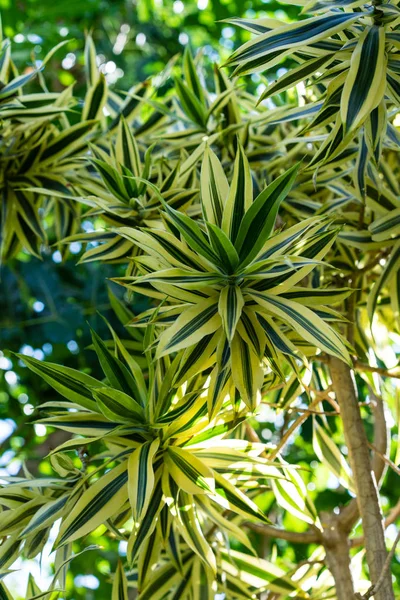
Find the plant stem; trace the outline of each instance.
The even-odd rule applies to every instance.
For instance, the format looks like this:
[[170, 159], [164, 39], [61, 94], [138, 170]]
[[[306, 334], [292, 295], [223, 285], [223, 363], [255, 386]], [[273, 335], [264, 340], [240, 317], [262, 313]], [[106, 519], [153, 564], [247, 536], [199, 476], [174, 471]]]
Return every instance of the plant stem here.
[[[332, 382], [341, 413], [346, 444], [349, 452], [350, 463], [352, 468], [358, 504], [363, 526], [367, 560], [372, 585], [376, 584], [382, 574], [387, 556], [384, 534], [383, 516], [380, 508], [378, 492], [375, 478], [372, 471], [367, 438], [362, 422], [353, 375], [348, 365], [333, 356], [329, 361]], [[386, 573], [380, 589], [376, 593], [375, 600], [394, 600], [393, 588], [390, 573]]]
[[335, 589], [337, 600], [355, 600], [355, 594], [353, 580], [350, 565], [350, 555], [349, 551], [350, 547], [348, 536], [346, 531], [341, 528], [340, 519], [333, 513], [322, 513], [321, 519], [324, 529], [324, 546], [326, 554], [326, 562], [335, 582]]

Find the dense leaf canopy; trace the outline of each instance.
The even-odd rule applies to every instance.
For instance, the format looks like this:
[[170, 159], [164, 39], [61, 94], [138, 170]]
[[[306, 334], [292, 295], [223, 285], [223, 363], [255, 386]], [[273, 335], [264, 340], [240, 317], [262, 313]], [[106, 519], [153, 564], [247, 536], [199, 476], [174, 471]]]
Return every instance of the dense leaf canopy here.
[[290, 2], [144, 1], [133, 2], [0, 2], [3, 32], [0, 51], [0, 442], [0, 597], [22, 599], [171, 600], [204, 598], [251, 599], [320, 598], [393, 600], [399, 592], [400, 561], [395, 549], [400, 510], [399, 450], [400, 174], [400, 11], [398, 3], [323, 0]]

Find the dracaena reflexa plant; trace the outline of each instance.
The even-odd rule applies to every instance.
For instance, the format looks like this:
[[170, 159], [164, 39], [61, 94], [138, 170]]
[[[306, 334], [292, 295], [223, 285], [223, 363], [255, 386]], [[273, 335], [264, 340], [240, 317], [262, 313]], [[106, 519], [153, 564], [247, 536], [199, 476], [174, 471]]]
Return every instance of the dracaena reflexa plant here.
[[240, 113], [236, 96], [237, 91], [234, 84], [218, 66], [214, 65], [214, 89], [211, 93], [201, 81], [199, 64], [196, 65], [188, 45], [183, 55], [182, 68], [182, 76], [174, 77], [175, 90], [177, 105], [177, 116], [184, 126], [180, 131], [167, 133], [164, 138], [171, 143], [178, 143], [180, 147], [195, 148], [195, 154], [201, 156], [206, 144], [203, 138], [205, 133], [211, 137], [212, 141], [221, 146], [234, 142], [235, 131], [244, 128], [243, 117]]
[[[216, 352], [217, 364], [213, 372], [209, 408], [210, 417], [217, 414], [224, 396], [221, 391], [231, 377], [249, 409], [254, 410], [258, 403], [264, 379], [263, 361], [282, 378], [277, 351], [293, 357], [302, 355], [287, 335], [288, 330], [293, 330], [310, 344], [345, 360], [349, 359], [344, 339], [325, 321], [337, 318], [337, 314], [326, 309], [323, 305], [341, 301], [350, 291], [326, 287], [308, 289], [297, 285], [319, 264], [332, 245], [337, 233], [330, 225], [330, 219], [319, 218], [307, 220], [276, 235], [273, 230], [278, 208], [290, 189], [299, 168], [295, 165], [268, 186], [253, 200], [251, 172], [243, 149], [239, 144], [230, 187], [218, 158], [209, 148], [203, 160], [201, 178], [201, 201], [205, 228], [190, 217], [175, 210], [163, 201], [166, 230], [156, 229], [134, 230], [122, 227], [118, 232], [142, 248], [146, 256], [137, 259], [138, 268], [144, 271], [142, 276], [117, 280], [142, 293], [167, 298], [167, 306], [151, 310], [135, 320], [140, 325], [150, 320], [167, 327], [157, 342], [157, 356], [161, 357], [195, 346], [185, 357], [191, 367], [204, 368], [204, 362]], [[318, 304], [325, 318], [310, 308]]]
[[[128, 542], [128, 561], [132, 566], [139, 556], [139, 588], [147, 583], [150, 566], [165, 560], [162, 551], [173, 561], [180, 563], [180, 536], [184, 540], [190, 561], [199, 560], [213, 581], [217, 570], [216, 551], [213, 542], [216, 528], [224, 530], [253, 552], [249, 539], [236, 523], [227, 519], [227, 513], [234, 514], [241, 520], [269, 521], [263, 512], [244, 490], [258, 482], [258, 493], [274, 479], [279, 487], [284, 481], [301, 505], [302, 489], [298, 475], [279, 462], [273, 463], [260, 456], [265, 445], [238, 439], [230, 440], [222, 439], [243, 421], [247, 409], [242, 405], [241, 410], [234, 412], [230, 403], [226, 402], [215, 419], [209, 420], [207, 412], [207, 376], [200, 374], [185, 385], [174, 383], [181, 367], [180, 361], [170, 361], [168, 357], [155, 361], [151, 352], [147, 353], [147, 378], [112, 329], [116, 354], [93, 332], [93, 344], [107, 382], [97, 380], [79, 371], [19, 355], [28, 367], [68, 400], [47, 402], [40, 408], [50, 415], [40, 419], [42, 423], [77, 435], [51, 452], [51, 464], [60, 477], [48, 480], [48, 494], [44, 496], [33, 480], [12, 483], [0, 492], [1, 503], [12, 497], [18, 508], [8, 512], [0, 522], [0, 532], [7, 537], [7, 564], [11, 564], [23, 542], [31, 549], [31, 541], [40, 539], [40, 544], [30, 550], [32, 557], [40, 551], [48, 537], [50, 524], [57, 518], [63, 519], [55, 547], [60, 548], [88, 534], [107, 521], [112, 532], [119, 528]], [[66, 453], [77, 448], [84, 449], [86, 465], [94, 465], [86, 472], [77, 469]], [[93, 454], [92, 449], [100, 439], [103, 449]], [[152, 560], [150, 565], [142, 557], [149, 552]]]
[[[398, 6], [383, 2], [363, 3], [339, 3], [318, 1], [306, 4], [303, 12], [317, 15], [298, 22], [288, 24], [270, 19], [249, 20], [245, 19], [235, 19], [230, 21], [256, 34], [255, 38], [245, 44], [232, 54], [227, 63], [236, 67], [235, 75], [251, 73], [268, 69], [285, 57], [292, 56], [299, 64], [280, 79], [267, 87], [259, 100], [276, 95], [306, 80], [325, 87], [324, 93], [313, 98], [314, 106], [308, 106], [308, 114], [314, 113], [312, 121], [307, 127], [309, 131], [322, 126], [331, 125], [331, 130], [308, 166], [314, 168], [340, 155], [351, 143], [361, 126], [365, 125], [365, 135], [370, 139], [374, 137], [379, 119], [385, 120], [388, 106], [399, 107], [399, 79], [397, 66], [399, 58], [397, 24], [400, 12]], [[374, 151], [368, 143], [368, 151], [373, 155]]]
[[[39, 210], [46, 217], [50, 211], [53, 232], [58, 241], [77, 230], [81, 206], [73, 202], [73, 196], [78, 193], [79, 185], [87, 175], [84, 164], [75, 159], [87, 149], [86, 137], [98, 123], [107, 92], [103, 76], [98, 73], [89, 91], [78, 123], [71, 124], [69, 114], [79, 101], [72, 96], [72, 87], [60, 93], [39, 92], [25, 93], [26, 85], [39, 76], [41, 71], [32, 69], [27, 74], [17, 75], [11, 57], [11, 43], [4, 39], [1, 50], [0, 85], [0, 111], [2, 122], [2, 133], [0, 145], [0, 192], [2, 196], [1, 229], [1, 256], [4, 261], [16, 255], [21, 248], [40, 258], [42, 244], [47, 243], [47, 236]], [[42, 62], [42, 68], [59, 48], [65, 44], [64, 42], [54, 48]]]
[[169, 205], [178, 210], [186, 210], [198, 194], [198, 189], [194, 186], [193, 170], [188, 170], [184, 175], [180, 174], [181, 162], [177, 160], [161, 163], [152, 156], [154, 144], [141, 153], [139, 146], [125, 118], [122, 116], [117, 127], [117, 133], [115, 141], [115, 152], [113, 144], [108, 152], [96, 146], [91, 147], [92, 156], [90, 161], [100, 177], [87, 178], [81, 187], [81, 192], [84, 196], [84, 202], [94, 207], [84, 215], [88, 217], [99, 212], [110, 229], [100, 232], [80, 233], [64, 238], [63, 243], [82, 242], [89, 243], [93, 241], [100, 242], [99, 246], [90, 249], [81, 257], [80, 262], [89, 262], [97, 260], [108, 261], [125, 261], [137, 252], [137, 246], [127, 239], [120, 236], [115, 228], [119, 226], [135, 227], [157, 225], [160, 221], [160, 200], [146, 184], [147, 179], [157, 185]]
[[[110, 295], [111, 306], [133, 339], [104, 341], [93, 333], [93, 344], [104, 373], [103, 381], [71, 369], [20, 355], [26, 365], [66, 398], [41, 405], [41, 424], [68, 432], [73, 437], [52, 451], [48, 462], [57, 476], [8, 478], [0, 493], [0, 535], [0, 568], [8, 569], [19, 554], [34, 558], [49, 538], [51, 522], [60, 518], [53, 587], [64, 587], [62, 561], [103, 523], [109, 540], [127, 541], [126, 565], [119, 564], [113, 577], [112, 599], [128, 599], [128, 586], [137, 587], [140, 600], [211, 598], [220, 593], [233, 600], [256, 597], [264, 592], [282, 598], [353, 597], [340, 589], [350, 562], [343, 545], [332, 544], [330, 523], [341, 525], [342, 510], [321, 523], [301, 476], [283, 461], [286, 445], [308, 414], [313, 414], [313, 451], [343, 486], [355, 494], [369, 483], [371, 468], [360, 478], [353, 466], [353, 454], [364, 450], [363, 465], [370, 465], [367, 439], [353, 428], [361, 405], [367, 410], [367, 399], [387, 392], [378, 380], [384, 368], [375, 366], [370, 374], [366, 363], [379, 354], [367, 327], [378, 307], [387, 330], [398, 326], [399, 288], [399, 138], [396, 128], [398, 61], [397, 5], [370, 5], [346, 1], [309, 3], [304, 9], [317, 15], [290, 25], [272, 19], [234, 20], [257, 36], [231, 56], [238, 75], [269, 68], [286, 56], [298, 62], [279, 81], [269, 84], [257, 107], [252, 95], [216, 67], [214, 71], [214, 94], [202, 74], [202, 63], [186, 49], [178, 74], [166, 87], [149, 80], [129, 90], [124, 99], [108, 89], [98, 71], [94, 46], [89, 37], [85, 52], [88, 87], [80, 124], [94, 122], [93, 129], [47, 165], [58, 176], [57, 202], [85, 206], [85, 218], [102, 218], [107, 230], [76, 234], [73, 228], [63, 230], [64, 242], [95, 242], [80, 259], [128, 263], [127, 276], [114, 278], [133, 292], [154, 300], [156, 305], [138, 315]], [[258, 557], [243, 527], [254, 530], [259, 550], [259, 533], [317, 545], [308, 561], [279, 568], [280, 548], [274, 565]], [[79, 110], [66, 90], [59, 114], [47, 116], [38, 132], [37, 167], [53, 136], [63, 147], [63, 131], [71, 132], [67, 108]], [[259, 443], [248, 419], [265, 409], [284, 412], [284, 426], [274, 433], [272, 448]], [[14, 118], [7, 125], [10, 141], [17, 131], [17, 158], [37, 148], [30, 121]], [[22, 190], [39, 207], [49, 194], [38, 170]], [[304, 534], [268, 524], [266, 513], [280, 520], [283, 510], [310, 527]], [[336, 444], [344, 428], [351, 466]], [[298, 107], [291, 87], [304, 81], [309, 85], [296, 95], [306, 101]], [[357, 374], [357, 395], [348, 372], [349, 352]], [[30, 579], [26, 597], [44, 595]], [[361, 518], [373, 513], [358, 495]], [[377, 600], [393, 600], [385, 587], [384, 595], [375, 589]], [[12, 101], [23, 103], [33, 109], [26, 94]], [[339, 584], [334, 591], [326, 566]], [[166, 82], [172, 66], [157, 79]], [[332, 374], [342, 368], [339, 385]], [[385, 541], [382, 534], [380, 555], [385, 556]], [[336, 573], [337, 556], [345, 559]], [[374, 460], [375, 481], [381, 479]], [[378, 502], [378, 523], [383, 526]]]

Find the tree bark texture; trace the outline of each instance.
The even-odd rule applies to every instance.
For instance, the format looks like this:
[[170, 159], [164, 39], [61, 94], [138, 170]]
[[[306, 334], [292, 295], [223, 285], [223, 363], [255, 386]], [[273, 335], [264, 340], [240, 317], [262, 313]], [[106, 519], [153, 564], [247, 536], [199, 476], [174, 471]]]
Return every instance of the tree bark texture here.
[[[353, 474], [358, 506], [362, 521], [365, 543], [367, 564], [368, 564], [371, 583], [376, 584], [382, 572], [387, 555], [384, 534], [383, 516], [380, 508], [378, 491], [372, 467], [367, 438], [361, 416], [353, 374], [348, 365], [336, 358], [330, 358], [329, 364], [332, 382], [342, 419], [346, 444], [348, 448], [350, 463]], [[375, 596], [375, 600], [394, 600], [394, 596], [390, 568], [384, 578], [384, 582]]]
[[332, 513], [322, 513], [321, 519], [324, 529], [324, 546], [326, 554], [326, 564], [332, 575], [335, 582], [335, 587], [337, 600], [355, 600], [355, 594], [353, 580], [350, 565], [350, 546], [348, 533], [341, 528], [341, 524], [338, 516]]

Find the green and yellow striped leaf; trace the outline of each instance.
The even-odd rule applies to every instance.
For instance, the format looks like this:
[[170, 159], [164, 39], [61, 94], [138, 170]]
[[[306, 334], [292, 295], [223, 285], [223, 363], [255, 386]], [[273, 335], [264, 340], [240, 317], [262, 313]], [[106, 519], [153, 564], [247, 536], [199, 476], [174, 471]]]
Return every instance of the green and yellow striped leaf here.
[[263, 383], [264, 375], [259, 357], [251, 350], [249, 346], [237, 332], [231, 343], [231, 364], [232, 376], [235, 386], [239, 391], [242, 399], [250, 410], [254, 410], [257, 406], [261, 399], [261, 395], [260, 391]]
[[351, 364], [351, 360], [346, 347], [343, 341], [337, 332], [307, 307], [282, 297], [265, 294], [251, 294], [252, 298], [262, 307], [274, 315], [278, 316], [282, 321], [290, 324], [290, 326], [306, 340], [318, 348]]
[[128, 492], [127, 483], [128, 479], [127, 462], [125, 461], [101, 477], [84, 492], [62, 523], [59, 534], [55, 543], [57, 547], [71, 542], [82, 537], [95, 529], [106, 521], [116, 513], [128, 499]]
[[385, 92], [386, 82], [385, 29], [374, 25], [365, 29], [359, 39], [351, 59], [350, 69], [345, 82], [341, 99], [341, 118], [347, 132], [356, 129], [380, 103]]
[[229, 342], [231, 342], [235, 333], [237, 324], [241, 316], [243, 305], [244, 307], [244, 299], [240, 287], [233, 285], [228, 285], [221, 290], [219, 297], [218, 309], [226, 336]]
[[247, 211], [241, 223], [235, 243], [235, 247], [239, 254], [241, 267], [251, 263], [264, 246], [273, 229], [279, 206], [290, 190], [297, 175], [299, 165], [295, 165], [269, 185], [256, 199], [251, 205]]
[[134, 520], [138, 522], [141, 520], [142, 516], [147, 510], [153, 492], [155, 481], [153, 465], [154, 457], [159, 447], [160, 441], [158, 438], [151, 442], [146, 442], [133, 451], [128, 460], [128, 493]]
[[377, 305], [379, 297], [385, 287], [391, 284], [391, 282], [397, 282], [399, 270], [400, 270], [400, 241], [395, 244], [392, 250], [390, 256], [383, 269], [378, 280], [373, 286], [371, 291], [368, 296], [367, 306], [369, 318], [372, 321]]
[[155, 485], [146, 513], [145, 513], [141, 522], [138, 526], [133, 528], [132, 532], [129, 538], [127, 552], [128, 559], [130, 564], [133, 564], [145, 540], [152, 534], [156, 527], [158, 516], [165, 504], [161, 482], [161, 478], [156, 474], [157, 483]]
[[215, 225], [206, 221], [207, 230], [211, 245], [214, 251], [219, 258], [219, 262], [226, 272], [230, 274], [234, 272], [239, 263], [239, 256], [234, 246], [222, 229]]
[[169, 446], [165, 456], [165, 463], [171, 476], [179, 487], [190, 494], [204, 494], [206, 493], [213, 494], [215, 489], [214, 476], [212, 470], [208, 467], [199, 459], [189, 452], [181, 448], [173, 446]]
[[93, 86], [89, 88], [85, 97], [84, 106], [82, 113], [82, 121], [86, 121], [95, 120], [101, 118], [107, 97], [107, 85], [105, 77], [103, 73], [99, 73], [97, 81]]
[[224, 171], [220, 162], [212, 150], [206, 146], [202, 163], [200, 183], [201, 189], [201, 199], [204, 219], [209, 222], [219, 227], [221, 226], [224, 208], [229, 192], [229, 186]]
[[[188, 545], [211, 570], [216, 574], [216, 559], [212, 550], [203, 533], [192, 496], [181, 490], [176, 500], [170, 505], [170, 509], [176, 520], [176, 524], [180, 533]], [[166, 489], [169, 484], [165, 484]]]
[[205, 129], [207, 121], [207, 113], [201, 102], [195, 94], [189, 87], [187, 84], [178, 78], [174, 79], [177, 96], [187, 117], [202, 128]]
[[121, 561], [119, 561], [113, 582], [111, 600], [129, 600], [128, 589], [128, 584], [126, 576], [123, 569]]
[[222, 323], [218, 311], [218, 298], [209, 298], [199, 302], [195, 305], [191, 306], [182, 313], [172, 326], [165, 331], [160, 337], [156, 355], [159, 357], [190, 346], [199, 342], [205, 336], [214, 333]]
[[312, 18], [273, 29], [260, 35], [246, 43], [233, 53], [227, 62], [228, 65], [240, 65], [240, 69], [235, 70], [239, 75], [262, 69], [269, 60], [269, 55], [276, 53], [280, 54], [287, 50], [309, 45], [316, 42], [327, 38], [344, 29], [360, 18], [353, 13], [336, 13]]
[[253, 198], [253, 190], [250, 167], [242, 145], [238, 139], [238, 147], [235, 160], [232, 181], [223, 214], [222, 223], [222, 228], [234, 245], [236, 240], [243, 217], [252, 204]]
[[28, 367], [32, 371], [40, 376], [52, 387], [63, 396], [85, 408], [91, 410], [96, 410], [96, 404], [92, 398], [92, 389], [102, 386], [102, 383], [86, 374], [68, 367], [51, 363], [44, 362], [22, 354], [16, 356], [18, 356]]
[[215, 472], [215, 494], [210, 498], [215, 502], [226, 510], [229, 510], [235, 513], [243, 516], [247, 519], [270, 523], [269, 519], [264, 514], [262, 511], [250, 498], [221, 475]]
[[145, 420], [144, 417], [144, 412], [142, 408], [130, 395], [115, 389], [108, 387], [102, 387], [93, 391], [93, 396], [96, 400], [101, 412], [111, 421], [119, 423], [133, 422], [143, 424]]
[[[132, 396], [137, 390], [136, 382], [126, 366], [114, 355], [110, 352], [105, 344], [94, 330], [91, 330], [93, 345], [104, 373], [108, 381], [112, 387], [123, 392], [129, 396]], [[133, 406], [133, 402], [129, 403]]]

